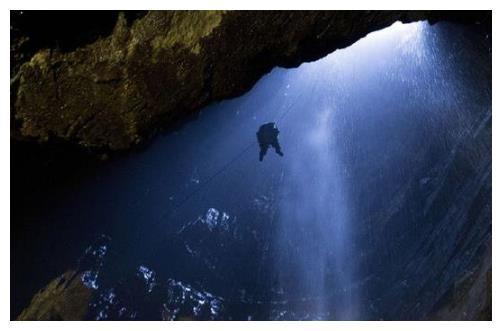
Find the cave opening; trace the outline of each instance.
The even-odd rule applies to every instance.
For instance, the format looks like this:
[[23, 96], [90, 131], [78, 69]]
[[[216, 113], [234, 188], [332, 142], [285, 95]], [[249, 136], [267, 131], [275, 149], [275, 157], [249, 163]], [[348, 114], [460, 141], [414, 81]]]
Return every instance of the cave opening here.
[[[192, 122], [158, 139], [145, 151], [109, 162], [77, 185], [50, 193], [54, 196], [36, 211], [37, 229], [23, 231], [21, 241], [33, 243], [13, 260], [13, 293], [22, 293], [14, 307], [26, 306], [32, 294], [57, 275], [73, 268], [85, 286], [93, 290], [87, 319], [151, 319], [318, 320], [426, 319], [437, 313], [454, 283], [485, 260], [491, 238], [491, 57], [490, 40], [473, 27], [450, 23], [398, 23], [370, 34], [356, 43], [316, 61], [291, 69], [275, 68], [243, 96], [210, 105]], [[263, 123], [276, 122], [284, 156], [269, 152], [261, 163], [256, 132]]]

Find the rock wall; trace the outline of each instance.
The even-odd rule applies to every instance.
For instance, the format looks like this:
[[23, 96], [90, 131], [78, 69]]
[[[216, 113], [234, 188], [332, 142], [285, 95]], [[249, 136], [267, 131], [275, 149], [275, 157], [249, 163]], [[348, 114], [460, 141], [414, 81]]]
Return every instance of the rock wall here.
[[[426, 19], [433, 23], [439, 20], [484, 24], [488, 29], [491, 25], [491, 12], [346, 12], [342, 11], [276, 12], [165, 12], [102, 14], [97, 26], [87, 26], [91, 19], [83, 13], [80, 21], [64, 20], [68, 27], [51, 29], [45, 35], [29, 33], [13, 19], [11, 32], [11, 135], [14, 141], [24, 140], [44, 142], [44, 147], [61, 141], [95, 150], [126, 150], [147, 141], [159, 131], [177, 124], [196, 114], [201, 108], [211, 102], [240, 95], [250, 89], [259, 78], [276, 66], [291, 67], [323, 57], [336, 49], [346, 47], [370, 32], [387, 26], [398, 20], [405, 22]], [[52, 281], [32, 299], [32, 303], [20, 314], [19, 319], [41, 320], [54, 319], [84, 319], [93, 291], [83, 285], [74, 270]], [[491, 319], [491, 255], [487, 255], [481, 264], [459, 281], [430, 318], [435, 319]], [[34, 161], [30, 168], [18, 168], [19, 178], [26, 178], [26, 185], [19, 185], [19, 197], [33, 191], [33, 178], [28, 177], [40, 164]], [[54, 35], [56, 30], [68, 30], [64, 36]], [[19, 157], [24, 163], [31, 150]], [[82, 25], [83, 34], [71, 24]], [[75, 167], [68, 167], [67, 172], [75, 174]], [[60, 170], [54, 177], [61, 177]]]
[[75, 271], [69, 270], [49, 283], [46, 287], [40, 290], [33, 298], [29, 306], [18, 316], [17, 320], [84, 320], [89, 308], [88, 304], [93, 296], [94, 291], [83, 284], [81, 280], [81, 275]]
[[[25, 33], [26, 27], [15, 22], [22, 22], [20, 13], [13, 12], [11, 34], [11, 137], [38, 141], [59, 140], [68, 141], [95, 150], [125, 150], [146, 141], [160, 129], [172, 126], [194, 115], [204, 106], [211, 102], [240, 95], [250, 89], [259, 78], [276, 66], [295, 67], [306, 61], [312, 61], [351, 44], [372, 31], [383, 28], [398, 20], [405, 22], [427, 19], [431, 22], [445, 20], [491, 24], [491, 12], [313, 11], [154, 11], [146, 13], [128, 13], [50, 13], [49, 18], [57, 23], [65, 17], [69, 32], [61, 36], [49, 28], [46, 34]], [[69, 21], [72, 17], [90, 33], [84, 35]], [[43, 22], [43, 13], [23, 13], [31, 15], [32, 20]], [[97, 26], [85, 26], [92, 16], [97, 18]]]
[[429, 318], [432, 320], [492, 320], [492, 257], [490, 248], [481, 261], [474, 269], [468, 272], [459, 279], [445, 295]]

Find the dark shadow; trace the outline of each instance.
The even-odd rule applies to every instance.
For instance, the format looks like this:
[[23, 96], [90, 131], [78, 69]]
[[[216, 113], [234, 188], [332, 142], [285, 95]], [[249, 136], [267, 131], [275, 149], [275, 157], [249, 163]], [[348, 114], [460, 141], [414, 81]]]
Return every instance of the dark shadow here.
[[262, 161], [269, 147], [273, 147], [278, 155], [283, 156], [278, 140], [279, 131], [274, 122], [271, 122], [261, 125], [257, 133], [257, 137], [260, 148], [259, 160]]

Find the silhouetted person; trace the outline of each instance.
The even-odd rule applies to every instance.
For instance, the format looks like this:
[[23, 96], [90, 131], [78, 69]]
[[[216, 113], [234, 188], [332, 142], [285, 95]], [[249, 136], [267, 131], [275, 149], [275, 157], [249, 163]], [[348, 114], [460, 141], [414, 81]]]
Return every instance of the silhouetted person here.
[[274, 122], [272, 122], [261, 125], [257, 133], [257, 137], [260, 148], [259, 160], [262, 161], [269, 147], [273, 147], [278, 155], [283, 156], [278, 140], [278, 136], [280, 131], [276, 127]]

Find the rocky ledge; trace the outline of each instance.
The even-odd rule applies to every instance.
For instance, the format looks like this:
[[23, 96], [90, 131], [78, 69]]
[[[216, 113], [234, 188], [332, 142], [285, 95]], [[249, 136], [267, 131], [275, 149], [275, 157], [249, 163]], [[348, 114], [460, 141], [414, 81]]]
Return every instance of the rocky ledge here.
[[[76, 13], [56, 13], [12, 12], [11, 32], [11, 135], [15, 140], [50, 141], [66, 141], [94, 150], [125, 150], [146, 141], [160, 129], [173, 126], [196, 114], [204, 106], [212, 102], [240, 95], [250, 89], [259, 78], [276, 66], [295, 67], [306, 61], [312, 61], [351, 44], [370, 32], [386, 27], [398, 20], [404, 22], [427, 20], [432, 23], [441, 20], [491, 25], [491, 12], [390, 11], [153, 11], [146, 13], [117, 13], [110, 15], [99, 13], [79, 13], [78, 19], [72, 20]], [[43, 24], [58, 27], [57, 31], [67, 30], [64, 39], [54, 34], [56, 30], [31, 25], [31, 30], [20, 24], [24, 17], [42, 23], [46, 18], [56, 22]], [[98, 18], [100, 23], [87, 31], [85, 23]]]
[[33, 298], [29, 306], [18, 316], [17, 320], [83, 320], [88, 312], [88, 304], [94, 293], [93, 289], [87, 287], [82, 283], [80, 274], [73, 270], [69, 270], [49, 283], [46, 287], [40, 290]]

